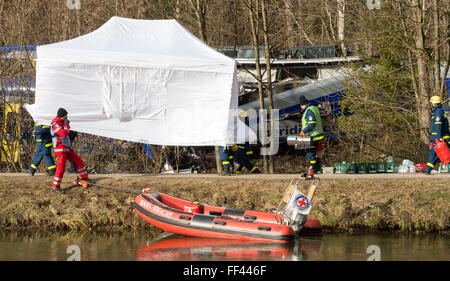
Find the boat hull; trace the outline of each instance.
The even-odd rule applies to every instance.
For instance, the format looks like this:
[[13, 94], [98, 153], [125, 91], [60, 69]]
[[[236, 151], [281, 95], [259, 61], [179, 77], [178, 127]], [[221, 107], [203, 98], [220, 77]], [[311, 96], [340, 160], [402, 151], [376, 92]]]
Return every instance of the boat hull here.
[[[161, 193], [156, 192], [154, 193], [145, 193], [137, 196], [134, 203], [134, 207], [139, 216], [151, 224], [165, 231], [185, 236], [213, 238], [246, 240], [284, 243], [293, 240], [296, 235], [291, 227], [281, 223], [281, 216], [275, 213], [258, 211], [233, 209], [222, 207], [218, 207], [206, 204], [202, 205]], [[319, 221], [309, 217], [305, 225], [308, 229], [303, 229], [299, 234], [316, 235], [321, 233], [321, 226]]]
[[[160, 196], [168, 198], [167, 195], [158, 193], [156, 194], [142, 194], [136, 197], [134, 204], [136, 212], [145, 220], [151, 224], [166, 231], [186, 236], [229, 239], [235, 239], [259, 241], [276, 241], [281, 243], [293, 240], [295, 236], [292, 228], [286, 225], [248, 220], [242, 220], [224, 216], [216, 216], [212, 215], [186, 212], [167, 204], [163, 204], [164, 200], [160, 201]], [[186, 201], [187, 206], [193, 203]]]

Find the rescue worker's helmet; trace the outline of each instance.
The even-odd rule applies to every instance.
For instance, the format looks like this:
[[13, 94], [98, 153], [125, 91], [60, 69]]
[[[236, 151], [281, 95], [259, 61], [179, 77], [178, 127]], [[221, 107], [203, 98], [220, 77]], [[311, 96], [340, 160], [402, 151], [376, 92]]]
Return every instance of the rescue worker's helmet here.
[[240, 109], [239, 109], [238, 113], [239, 117], [245, 118], [249, 116], [248, 115], [247, 111]]
[[435, 104], [440, 104], [441, 102], [441, 100], [440, 96], [432, 96], [430, 99], [430, 103]]

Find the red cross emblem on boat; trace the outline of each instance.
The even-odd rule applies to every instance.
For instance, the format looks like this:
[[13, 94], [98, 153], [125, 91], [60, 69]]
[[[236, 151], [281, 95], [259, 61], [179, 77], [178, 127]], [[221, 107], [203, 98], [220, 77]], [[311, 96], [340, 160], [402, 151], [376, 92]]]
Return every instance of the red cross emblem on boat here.
[[306, 205], [307, 205], [306, 199], [304, 198], [301, 199], [297, 201], [297, 205], [300, 207], [302, 207]]
[[309, 202], [308, 198], [304, 195], [301, 195], [297, 197], [295, 201], [298, 209], [300, 210], [304, 210], [308, 208], [309, 206]]

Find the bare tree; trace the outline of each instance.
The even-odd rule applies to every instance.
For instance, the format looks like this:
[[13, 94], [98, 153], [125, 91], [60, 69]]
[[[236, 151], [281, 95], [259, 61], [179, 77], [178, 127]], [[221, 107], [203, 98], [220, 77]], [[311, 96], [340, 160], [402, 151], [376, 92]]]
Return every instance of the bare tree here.
[[195, 20], [199, 33], [200, 38], [203, 42], [207, 43], [206, 26], [206, 19], [207, 7], [206, 0], [189, 0], [190, 3], [195, 15]]
[[345, 14], [346, 0], [337, 0], [338, 8], [338, 17], [337, 21], [338, 33], [338, 39], [342, 53], [345, 57], [347, 54], [345, 44]]
[[[256, 73], [258, 88], [258, 92], [260, 111], [261, 113], [265, 108], [264, 99], [263, 82], [263, 78], [260, 61], [259, 46], [259, 32], [260, 28], [259, 5], [259, 0], [254, 1], [252, 0], [247, 0], [245, 3], [248, 10], [249, 19], [250, 23], [250, 27], [252, 38], [252, 44], [254, 49], [255, 57]], [[263, 167], [264, 173], [268, 173], [268, 164], [267, 155], [263, 154]], [[262, 122], [260, 117], [260, 129], [264, 135], [267, 134], [266, 122]], [[266, 144], [262, 144], [263, 148]]]
[[412, 19], [414, 23], [414, 30], [415, 46], [417, 54], [417, 67], [418, 71], [417, 75], [418, 85], [418, 116], [420, 127], [420, 138], [425, 145], [430, 141], [428, 140], [430, 119], [428, 99], [429, 99], [428, 90], [428, 55], [425, 46], [425, 37], [424, 33], [425, 23], [425, 14], [424, 3], [419, 0], [411, 0], [412, 12]]
[[439, 15], [439, 0], [433, 0], [433, 20], [434, 28], [433, 32], [434, 38], [433, 37], [434, 45], [434, 89], [435, 95], [440, 95], [440, 35], [440, 29], [439, 24], [440, 26]]
[[[273, 112], [273, 96], [272, 85], [271, 64], [271, 60], [269, 38], [269, 32], [267, 12], [265, 2], [265, 0], [261, 0], [261, 12], [263, 25], [262, 26], [263, 35], [264, 39], [266, 67], [266, 73], [267, 79], [266, 88], [268, 103], [268, 110], [270, 118], [269, 127], [270, 141], [270, 145], [274, 144], [275, 141], [274, 136], [275, 136], [274, 131], [274, 121], [275, 123]], [[274, 173], [273, 158], [272, 154], [269, 154], [269, 173]]]

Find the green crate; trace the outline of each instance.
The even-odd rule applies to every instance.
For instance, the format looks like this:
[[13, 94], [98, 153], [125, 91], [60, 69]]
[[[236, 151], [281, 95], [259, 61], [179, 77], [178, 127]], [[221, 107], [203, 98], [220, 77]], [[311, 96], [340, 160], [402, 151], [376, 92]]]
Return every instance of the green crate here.
[[377, 164], [375, 161], [374, 163], [372, 162], [368, 164], [368, 172], [371, 173], [377, 173]]
[[386, 171], [386, 162], [378, 162], [377, 165], [377, 173], [385, 173]]
[[348, 173], [348, 167], [349, 169], [348, 163], [335, 163], [335, 173], [338, 174], [344, 174]]
[[367, 163], [358, 163], [358, 168], [357, 166], [358, 173], [363, 174], [363, 173], [367, 173], [368, 171], [368, 167]]
[[386, 162], [386, 172], [389, 173], [394, 173], [395, 171], [395, 163], [393, 162]]
[[334, 166], [335, 173], [342, 173], [342, 164], [340, 163], [335, 163]]
[[355, 163], [349, 163], [348, 166], [348, 174], [353, 174], [357, 173], [357, 164]]
[[448, 163], [445, 165], [441, 164], [443, 163], [441, 161], [439, 168], [440, 173], [450, 173], [450, 163]]

